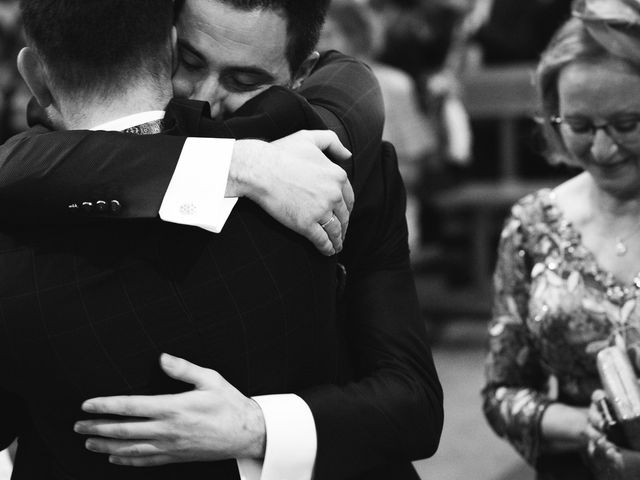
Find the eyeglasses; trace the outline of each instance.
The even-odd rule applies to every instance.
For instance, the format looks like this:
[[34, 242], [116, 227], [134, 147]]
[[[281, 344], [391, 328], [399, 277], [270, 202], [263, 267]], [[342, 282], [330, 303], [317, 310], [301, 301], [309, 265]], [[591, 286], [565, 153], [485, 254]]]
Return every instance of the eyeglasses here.
[[585, 143], [592, 143], [597, 131], [602, 129], [615, 142], [621, 144], [632, 144], [640, 142], [640, 114], [625, 114], [611, 119], [607, 122], [597, 124], [585, 117], [573, 116], [568, 117], [554, 116], [550, 118], [552, 125], [557, 126], [565, 137]]

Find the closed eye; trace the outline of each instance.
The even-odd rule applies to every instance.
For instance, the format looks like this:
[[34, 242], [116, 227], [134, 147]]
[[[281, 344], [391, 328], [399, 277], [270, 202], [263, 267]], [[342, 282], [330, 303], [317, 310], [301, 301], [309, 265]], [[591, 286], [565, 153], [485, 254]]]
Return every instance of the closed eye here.
[[275, 81], [274, 77], [267, 72], [259, 71], [231, 70], [221, 74], [220, 79], [221, 84], [229, 91], [236, 92], [248, 92], [256, 90], [266, 86], [274, 85]]
[[593, 129], [593, 123], [587, 119], [580, 118], [576, 117], [565, 117], [563, 122], [571, 129], [571, 131], [577, 134], [582, 134], [591, 132]]
[[634, 131], [637, 129], [640, 122], [640, 118], [636, 116], [636, 117], [617, 118], [611, 121], [610, 123], [615, 130], [621, 133], [629, 133]]
[[195, 70], [199, 69], [204, 68], [205, 62], [197, 55], [183, 45], [179, 45], [178, 52], [180, 64], [184, 66], [187, 70]]

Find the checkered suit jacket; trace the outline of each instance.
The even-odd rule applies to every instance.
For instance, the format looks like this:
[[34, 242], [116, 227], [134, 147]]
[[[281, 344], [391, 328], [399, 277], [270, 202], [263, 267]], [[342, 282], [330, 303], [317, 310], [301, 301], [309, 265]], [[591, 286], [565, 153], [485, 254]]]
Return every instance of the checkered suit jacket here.
[[[246, 395], [284, 392], [337, 381], [336, 286], [335, 259], [322, 256], [301, 237], [281, 226], [250, 201], [241, 200], [228, 220], [223, 234], [213, 235], [199, 229], [170, 224], [156, 220], [85, 225], [4, 227], [0, 231], [0, 261], [4, 274], [0, 279], [0, 385], [25, 400], [33, 427], [51, 455], [51, 478], [177, 478], [236, 478], [235, 463], [195, 463], [155, 469], [124, 469], [108, 465], [106, 458], [87, 452], [72, 427], [84, 399], [98, 395], [162, 393], [190, 388], [170, 383], [157, 367], [159, 354], [166, 351], [217, 371]], [[16, 478], [33, 478], [21, 473], [24, 463], [37, 463], [39, 451], [30, 452], [31, 434], [21, 432]], [[173, 105], [178, 132], [184, 122], [202, 118], [202, 104]]]
[[[442, 393], [434, 367], [420, 314], [409, 264], [404, 215], [404, 191], [392, 148], [380, 142], [383, 119], [380, 91], [370, 71], [359, 62], [334, 52], [323, 55], [316, 71], [305, 83], [303, 92], [319, 115], [354, 153], [353, 162], [343, 166], [349, 174], [356, 193], [356, 204], [340, 261], [347, 269], [346, 292], [340, 305], [341, 317], [335, 328], [336, 355], [328, 358], [336, 362], [339, 380], [327, 383], [314, 381], [293, 390], [304, 398], [312, 410], [318, 433], [318, 452], [315, 471], [316, 479], [367, 478], [418, 478], [408, 461], [430, 455], [436, 450], [442, 425]], [[105, 192], [117, 191], [124, 204], [123, 215], [128, 218], [155, 217], [182, 144], [183, 138], [131, 138], [110, 147], [106, 155], [104, 146], [113, 136], [107, 133], [64, 132], [67, 148], [57, 145], [64, 157], [49, 155], [48, 168], [40, 164], [46, 143], [40, 136], [25, 142], [14, 142], [0, 149], [0, 217], [32, 222], [35, 216], [42, 222], [77, 222], [79, 217], [69, 217], [64, 208], [68, 202], [106, 196]], [[126, 175], [115, 166], [118, 158], [128, 160]], [[65, 175], [78, 175], [82, 172], [82, 183], [65, 182]], [[272, 104], [270, 114], [288, 118], [281, 107]], [[198, 126], [189, 123], [190, 134]]]

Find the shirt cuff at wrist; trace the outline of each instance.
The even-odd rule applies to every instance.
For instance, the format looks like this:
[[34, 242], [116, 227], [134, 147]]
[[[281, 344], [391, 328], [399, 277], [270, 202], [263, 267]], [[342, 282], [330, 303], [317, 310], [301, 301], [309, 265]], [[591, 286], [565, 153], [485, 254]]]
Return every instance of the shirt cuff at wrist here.
[[299, 396], [292, 394], [281, 394], [252, 397], [260, 406], [263, 412], [266, 428], [266, 449], [264, 462], [250, 459], [238, 459], [238, 465], [242, 480], [311, 480], [317, 451], [317, 442], [315, 425], [311, 411], [306, 403]]
[[160, 218], [165, 221], [187, 225], [197, 226], [216, 233], [220, 232], [232, 210], [237, 199], [226, 199], [224, 198], [235, 139], [190, 138], [186, 140], [160, 209]]

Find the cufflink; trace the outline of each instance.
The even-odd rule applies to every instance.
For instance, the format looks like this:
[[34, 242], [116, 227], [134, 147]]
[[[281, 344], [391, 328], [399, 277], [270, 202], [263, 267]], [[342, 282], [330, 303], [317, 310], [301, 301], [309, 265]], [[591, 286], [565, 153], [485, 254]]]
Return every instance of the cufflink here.
[[107, 211], [108, 209], [108, 205], [106, 201], [102, 200], [99, 200], [95, 202], [95, 205], [96, 209], [99, 213], [103, 213]]
[[90, 213], [93, 209], [93, 203], [88, 201], [84, 201], [86, 202], [82, 202], [81, 206], [83, 211], [86, 213]]
[[197, 209], [195, 205], [193, 204], [184, 204], [180, 205], [179, 210], [180, 214], [187, 216], [193, 215], [195, 214]]

